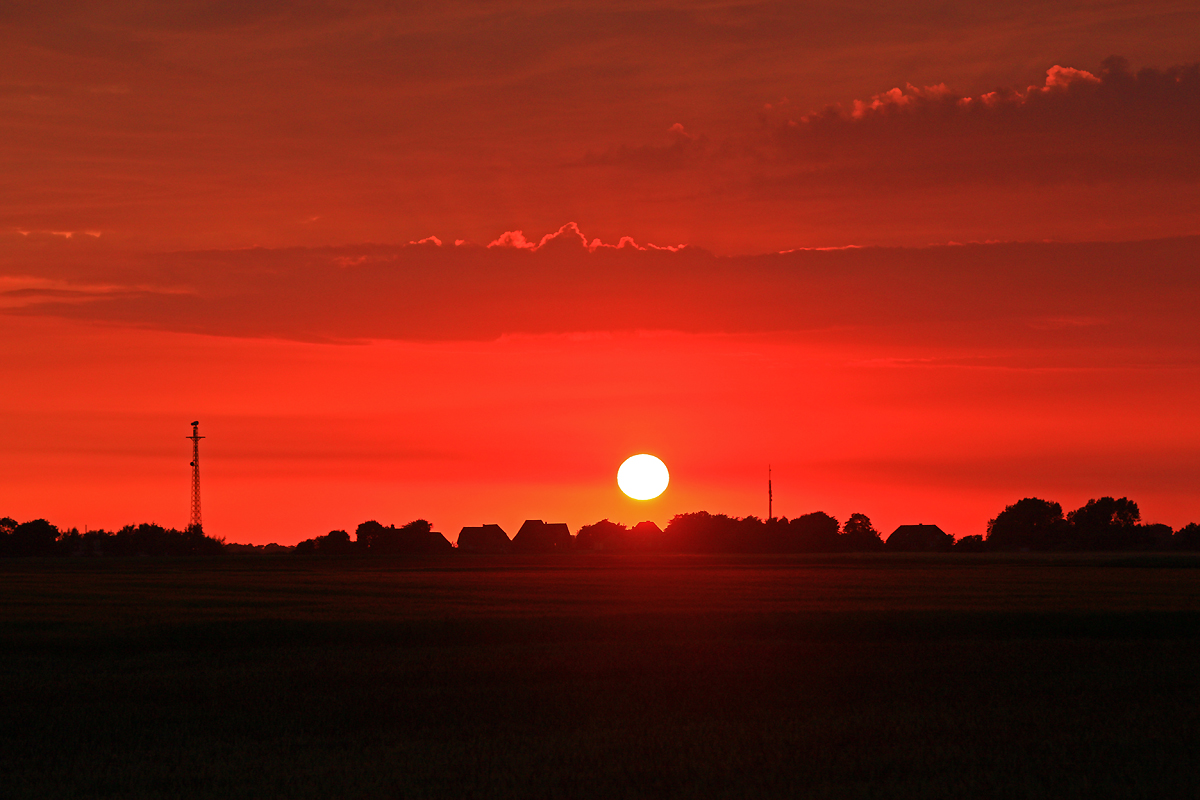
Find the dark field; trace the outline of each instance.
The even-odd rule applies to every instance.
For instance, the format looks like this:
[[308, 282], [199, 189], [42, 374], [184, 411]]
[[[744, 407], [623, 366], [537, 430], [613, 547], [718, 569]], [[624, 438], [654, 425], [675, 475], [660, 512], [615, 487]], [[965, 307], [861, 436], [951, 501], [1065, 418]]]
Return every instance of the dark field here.
[[0, 792], [4, 797], [711, 796], [880, 797], [1196, 797], [1200, 782], [1200, 559], [1186, 556], [875, 556], [807, 557], [586, 556], [303, 559], [289, 556], [174, 560], [8, 560], [0, 563]]

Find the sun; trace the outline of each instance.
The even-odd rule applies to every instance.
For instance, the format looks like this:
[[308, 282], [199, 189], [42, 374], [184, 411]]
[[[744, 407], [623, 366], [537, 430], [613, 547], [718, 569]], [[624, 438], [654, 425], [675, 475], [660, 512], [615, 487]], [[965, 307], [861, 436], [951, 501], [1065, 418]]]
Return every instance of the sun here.
[[617, 481], [620, 488], [627, 496], [637, 500], [648, 500], [658, 497], [667, 488], [669, 481], [669, 473], [663, 461], [651, 454], [639, 454], [630, 457], [623, 462], [617, 473]]

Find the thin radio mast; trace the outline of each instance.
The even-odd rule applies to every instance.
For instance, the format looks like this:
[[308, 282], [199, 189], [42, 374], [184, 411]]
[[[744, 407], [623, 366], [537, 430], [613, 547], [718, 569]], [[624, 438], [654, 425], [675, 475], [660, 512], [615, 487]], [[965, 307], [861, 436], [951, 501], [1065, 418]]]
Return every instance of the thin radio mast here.
[[768, 471], [768, 521], [773, 521], [773, 494], [771, 474], [771, 467], [769, 464]]
[[199, 462], [199, 440], [206, 437], [198, 435], [198, 421], [192, 422], [193, 431], [191, 437], [184, 437], [193, 441], [193, 452], [191, 465], [192, 470], [191, 519], [189, 527], [198, 531], [202, 530], [201, 507]]

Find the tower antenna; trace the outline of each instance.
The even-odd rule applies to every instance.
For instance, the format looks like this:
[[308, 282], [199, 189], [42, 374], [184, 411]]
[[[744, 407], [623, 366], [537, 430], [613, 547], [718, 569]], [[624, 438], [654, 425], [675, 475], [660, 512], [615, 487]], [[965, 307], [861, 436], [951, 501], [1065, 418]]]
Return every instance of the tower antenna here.
[[186, 438], [193, 441], [193, 452], [191, 465], [192, 469], [191, 517], [189, 528], [202, 531], [199, 460], [199, 440], [206, 437], [198, 435], [198, 420], [191, 423], [193, 430], [192, 435]]
[[773, 493], [771, 475], [771, 467], [769, 463], [768, 472], [768, 521], [773, 521]]

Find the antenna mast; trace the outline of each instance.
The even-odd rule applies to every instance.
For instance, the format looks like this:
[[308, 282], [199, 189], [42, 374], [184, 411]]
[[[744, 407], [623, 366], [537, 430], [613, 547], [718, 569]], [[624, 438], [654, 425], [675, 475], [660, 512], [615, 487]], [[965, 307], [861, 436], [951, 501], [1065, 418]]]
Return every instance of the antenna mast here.
[[189, 527], [198, 530], [202, 530], [199, 461], [199, 440], [206, 437], [198, 435], [198, 421], [192, 422], [193, 431], [191, 436], [184, 437], [193, 441], [193, 450], [191, 466], [192, 470], [191, 518]]
[[771, 467], [769, 464], [768, 471], [768, 521], [773, 521], [773, 495], [771, 475]]

